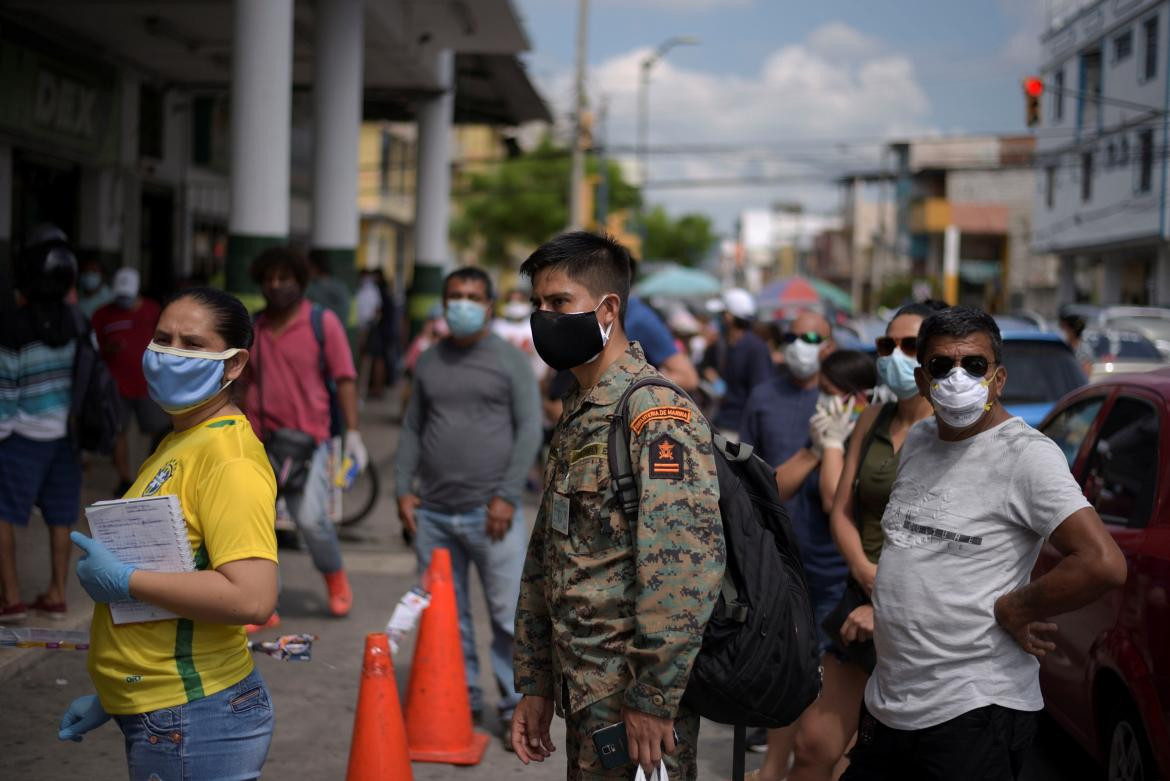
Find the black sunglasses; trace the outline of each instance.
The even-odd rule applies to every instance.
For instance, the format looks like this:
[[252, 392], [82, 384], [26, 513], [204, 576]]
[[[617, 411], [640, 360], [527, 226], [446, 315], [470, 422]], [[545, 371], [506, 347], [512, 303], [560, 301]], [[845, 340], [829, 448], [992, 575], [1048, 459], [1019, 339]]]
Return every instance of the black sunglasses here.
[[798, 339], [812, 345], [816, 345], [824, 343], [828, 338], [816, 332], [809, 331], [801, 333], [786, 332], [782, 334], [781, 339], [783, 343], [788, 344], [794, 343]]
[[903, 353], [911, 357], [916, 357], [917, 353], [917, 336], [912, 336], [904, 337], [899, 340], [886, 336], [876, 338], [875, 342], [877, 354], [882, 357], [892, 355], [895, 349], [900, 347]]
[[[962, 369], [973, 376], [981, 379], [986, 376], [988, 369], [992, 364], [984, 357], [980, 355], [965, 355], [958, 362]], [[935, 379], [941, 379], [947, 376], [956, 364], [956, 360], [950, 356], [935, 356], [927, 361], [926, 368], [930, 376]]]

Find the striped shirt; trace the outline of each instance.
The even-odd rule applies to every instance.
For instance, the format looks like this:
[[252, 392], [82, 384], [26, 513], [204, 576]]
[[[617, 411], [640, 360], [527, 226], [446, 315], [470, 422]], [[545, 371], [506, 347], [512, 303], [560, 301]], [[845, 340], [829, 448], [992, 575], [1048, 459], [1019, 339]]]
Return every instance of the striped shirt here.
[[78, 341], [74, 338], [57, 347], [50, 346], [37, 339], [20, 344], [0, 344], [0, 441], [15, 433], [32, 440], [49, 441], [66, 437], [72, 394], [74, 362]]

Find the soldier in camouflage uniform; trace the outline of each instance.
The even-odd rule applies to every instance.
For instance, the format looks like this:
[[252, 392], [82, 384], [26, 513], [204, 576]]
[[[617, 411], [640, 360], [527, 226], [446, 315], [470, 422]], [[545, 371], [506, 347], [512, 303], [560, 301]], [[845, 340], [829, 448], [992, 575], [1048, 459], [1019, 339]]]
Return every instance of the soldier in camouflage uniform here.
[[[525, 695], [513, 716], [512, 744], [522, 762], [541, 761], [553, 751], [549, 730], [554, 709], [567, 720], [568, 779], [630, 779], [639, 763], [649, 771], [664, 757], [672, 779], [695, 779], [699, 718], [679, 704], [723, 575], [725, 558], [715, 463], [709, 427], [690, 399], [666, 387], [643, 387], [629, 401], [631, 459], [641, 495], [637, 520], [630, 524], [621, 511], [607, 462], [607, 438], [616, 403], [632, 382], [656, 374], [637, 343], [628, 342], [621, 323], [629, 288], [629, 254], [612, 239], [571, 232], [546, 243], [520, 269], [532, 278], [537, 311], [533, 316], [534, 342], [543, 359], [555, 368], [570, 368], [577, 379], [553, 436], [541, 505], [527, 553], [516, 622], [514, 667], [517, 690]], [[603, 770], [590, 735], [601, 728], [624, 720], [632, 764], [611, 770]]]

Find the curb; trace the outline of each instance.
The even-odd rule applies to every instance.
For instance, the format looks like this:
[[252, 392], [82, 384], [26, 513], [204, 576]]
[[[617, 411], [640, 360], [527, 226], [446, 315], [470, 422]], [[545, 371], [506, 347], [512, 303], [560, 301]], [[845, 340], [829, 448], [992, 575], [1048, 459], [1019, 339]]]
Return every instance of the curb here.
[[[22, 673], [48, 659], [53, 654], [85, 654], [86, 652], [69, 649], [57, 649], [0, 647], [0, 685], [15, 678]], [[62, 621], [54, 621], [50, 628], [62, 630], [86, 630], [89, 626], [92, 614], [92, 608], [71, 616]]]

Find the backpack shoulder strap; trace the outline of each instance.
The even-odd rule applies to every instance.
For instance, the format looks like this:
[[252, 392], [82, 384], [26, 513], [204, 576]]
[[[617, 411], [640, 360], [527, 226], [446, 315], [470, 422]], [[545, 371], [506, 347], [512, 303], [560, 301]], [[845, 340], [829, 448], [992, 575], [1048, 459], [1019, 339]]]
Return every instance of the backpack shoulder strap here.
[[310, 313], [310, 320], [313, 333], [319, 348], [318, 357], [318, 363], [319, 369], [327, 385], [332, 381], [329, 375], [327, 362], [325, 353], [324, 308], [313, 302]]
[[630, 451], [628, 402], [634, 391], [646, 386], [658, 386], [672, 389], [684, 396], [687, 396], [678, 386], [661, 376], [652, 376], [635, 381], [625, 390], [616, 405], [611, 421], [607, 447], [607, 456], [612, 480], [616, 488], [619, 506], [627, 520], [632, 523], [637, 516], [640, 501], [638, 484], [635, 476]]

